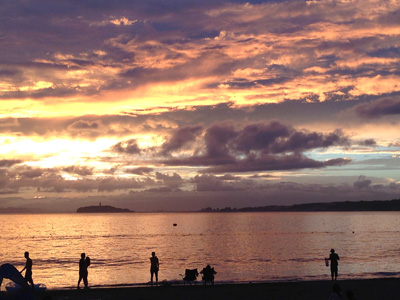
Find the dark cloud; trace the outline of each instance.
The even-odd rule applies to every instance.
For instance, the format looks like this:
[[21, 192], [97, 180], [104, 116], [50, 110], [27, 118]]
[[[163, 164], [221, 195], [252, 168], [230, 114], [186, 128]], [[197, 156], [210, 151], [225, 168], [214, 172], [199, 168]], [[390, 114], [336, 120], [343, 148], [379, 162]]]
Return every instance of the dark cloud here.
[[207, 86], [209, 88], [217, 88], [220, 84], [224, 84], [228, 85], [230, 89], [246, 89], [259, 87], [264, 86], [268, 86], [278, 84], [283, 84], [294, 79], [291, 77], [286, 76], [284, 77], [279, 77], [268, 79], [262, 79], [262, 78], [250, 81], [250, 80], [242, 78], [241, 79], [237, 78], [227, 81], [214, 83]]
[[225, 174], [225, 175], [218, 177], [221, 179], [227, 181], [233, 181], [240, 180], [241, 178], [237, 176], [234, 176], [230, 174]]
[[287, 138], [290, 134], [290, 130], [287, 126], [275, 121], [267, 124], [254, 124], [246, 126], [240, 133], [237, 139], [236, 144], [236, 148], [241, 151], [248, 153], [253, 150], [264, 150], [270, 148], [278, 139], [282, 139]]
[[371, 180], [365, 178], [367, 177], [363, 175], [361, 175], [356, 182], [353, 183], [353, 186], [358, 189], [362, 189], [367, 188], [371, 185]]
[[349, 163], [349, 160], [340, 158], [323, 161], [317, 161], [307, 157], [302, 154], [304, 151], [327, 148], [333, 146], [341, 146], [348, 145], [349, 141], [342, 132], [338, 131], [328, 134], [323, 134], [315, 132], [307, 132], [299, 131], [275, 121], [265, 124], [260, 123], [247, 125], [241, 130], [234, 129], [233, 125], [225, 124], [216, 124], [207, 129], [204, 137], [206, 154], [182, 159], [172, 158], [163, 162], [170, 165], [187, 165], [210, 166], [200, 172], [211, 172], [215, 173], [230, 172], [243, 172], [273, 170], [290, 170], [310, 168], [321, 168], [329, 166], [340, 166]]
[[13, 166], [13, 165], [22, 163], [22, 161], [21, 160], [3, 159], [1, 160], [0, 161], [0, 167], [8, 167]]
[[372, 102], [367, 103], [363, 103], [356, 106], [352, 109], [360, 116], [366, 118], [374, 118], [387, 115], [396, 115], [400, 114], [400, 96], [396, 96], [398, 97], [380, 99]]
[[172, 136], [162, 145], [162, 154], [165, 155], [173, 151], [181, 149], [184, 146], [188, 143], [195, 141], [196, 137], [201, 133], [203, 129], [202, 126], [187, 126], [180, 128], [174, 132]]
[[360, 145], [365, 146], [373, 146], [373, 147], [377, 145], [376, 141], [373, 139], [367, 139], [365, 140], [360, 142]]
[[28, 168], [27, 170], [20, 172], [20, 175], [24, 177], [32, 178], [36, 178], [42, 176], [42, 174], [45, 172], [41, 169], [37, 168], [38, 169], [32, 168]]
[[184, 182], [184, 181], [180, 175], [176, 173], [173, 173], [172, 175], [160, 173], [161, 172], [156, 172], [155, 175], [156, 175], [156, 179], [162, 181], [163, 184], [171, 188], [175, 189], [181, 186]]
[[199, 175], [195, 176], [192, 180], [192, 182], [196, 184], [196, 190], [201, 192], [210, 191], [229, 191], [242, 190], [233, 184], [230, 184], [226, 183], [226, 181], [219, 177], [213, 175], [209, 175], [203, 174], [205, 175]]
[[322, 168], [330, 166], [342, 166], [348, 164], [351, 160], [342, 158], [333, 159], [325, 161], [317, 161], [306, 157], [302, 155], [286, 155], [282, 156], [264, 155], [265, 156], [258, 157], [250, 156], [245, 159], [235, 161], [235, 163], [231, 164], [218, 165], [204, 169], [199, 172], [212, 173], [239, 172], [268, 171], [288, 170], [309, 169]]
[[153, 170], [153, 168], [147, 167], [139, 167], [137, 168], [131, 168], [126, 170], [127, 173], [132, 174], [141, 175], [145, 175], [150, 174]]
[[84, 166], [71, 166], [61, 169], [65, 172], [82, 176], [88, 176], [93, 175], [93, 168], [91, 168]]
[[99, 128], [100, 126], [98, 122], [93, 122], [85, 120], [80, 120], [73, 123], [68, 127], [72, 129], [83, 130], [95, 130]]
[[97, 185], [97, 190], [100, 192], [109, 192], [117, 190], [134, 189], [142, 188], [154, 185], [154, 181], [148, 178], [142, 180], [136, 179], [111, 178], [107, 178], [100, 180], [96, 181]]
[[224, 163], [232, 160], [229, 153], [229, 145], [234, 138], [239, 134], [232, 125], [217, 124], [212, 126], [208, 128], [204, 137], [206, 145], [206, 149], [208, 158], [214, 161], [214, 163], [219, 163], [217, 162]]
[[139, 154], [141, 151], [135, 139], [131, 139], [126, 141], [120, 142], [112, 146], [111, 150], [115, 152], [129, 154]]
[[368, 53], [370, 56], [381, 57], [399, 58], [400, 56], [400, 47], [389, 47], [387, 48], [383, 48], [377, 49]]
[[169, 193], [174, 191], [174, 190], [168, 187], [161, 187], [159, 188], [154, 188], [148, 189], [144, 192], [155, 193]]
[[[141, 189], [156, 185], [155, 181], [149, 178], [140, 179], [132, 178], [117, 178], [113, 176], [93, 179], [87, 178], [93, 173], [91, 168], [80, 166], [72, 166], [59, 169], [45, 169], [26, 167], [21, 167], [14, 171], [7, 171], [0, 168], [0, 188], [4, 191], [12, 191], [12, 193], [17, 193], [21, 190], [31, 189], [35, 189], [39, 192], [46, 193], [50, 193], [89, 192], [111, 192], [119, 190]], [[70, 180], [66, 179], [61, 175], [64, 171], [74, 175], [78, 175], [83, 177], [75, 180]]]
[[337, 131], [326, 135], [315, 132], [311, 132], [313, 133], [295, 131], [291, 133], [289, 137], [285, 140], [276, 142], [272, 147], [272, 152], [276, 153], [293, 152], [301, 152], [313, 149], [320, 148], [327, 148], [331, 146], [339, 145], [343, 146], [349, 144], [349, 140], [345, 137], [341, 131]]
[[6, 69], [0, 69], [0, 78], [4, 79], [2, 80], [9, 78], [9, 77], [13, 77], [19, 74], [19, 71], [18, 70]]

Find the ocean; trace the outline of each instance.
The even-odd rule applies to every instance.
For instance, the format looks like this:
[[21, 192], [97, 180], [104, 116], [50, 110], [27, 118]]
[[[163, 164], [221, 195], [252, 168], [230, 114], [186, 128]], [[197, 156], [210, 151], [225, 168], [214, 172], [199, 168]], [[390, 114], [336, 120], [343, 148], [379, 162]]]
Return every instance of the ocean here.
[[11, 263], [21, 271], [25, 263], [24, 252], [29, 251], [33, 264], [33, 279], [35, 283], [45, 283], [49, 289], [76, 287], [78, 276], [78, 264], [82, 251], [91, 258], [88, 277], [90, 286], [143, 285], [150, 281], [150, 253], [155, 250], [160, 262], [159, 281], [180, 283], [185, 269], [202, 268], [209, 264], [216, 269], [216, 283], [281, 281], [316, 280], [330, 280], [330, 272], [323, 259], [329, 256], [330, 249], [334, 248], [339, 256], [339, 279], [400, 277], [400, 212], [257, 212], [252, 213], [132, 213], [110, 214], [27, 214], [1, 215], [0, 264]]

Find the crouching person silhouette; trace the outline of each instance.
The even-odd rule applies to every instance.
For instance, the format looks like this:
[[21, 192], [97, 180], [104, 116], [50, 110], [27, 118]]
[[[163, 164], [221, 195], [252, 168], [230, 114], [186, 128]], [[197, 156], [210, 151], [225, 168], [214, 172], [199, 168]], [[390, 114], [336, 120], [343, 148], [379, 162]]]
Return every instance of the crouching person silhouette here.
[[204, 281], [204, 285], [208, 284], [206, 283], [208, 282], [214, 285], [214, 276], [217, 272], [213, 269], [215, 268], [211, 268], [210, 265], [207, 265], [200, 273], [203, 275], [202, 280]]

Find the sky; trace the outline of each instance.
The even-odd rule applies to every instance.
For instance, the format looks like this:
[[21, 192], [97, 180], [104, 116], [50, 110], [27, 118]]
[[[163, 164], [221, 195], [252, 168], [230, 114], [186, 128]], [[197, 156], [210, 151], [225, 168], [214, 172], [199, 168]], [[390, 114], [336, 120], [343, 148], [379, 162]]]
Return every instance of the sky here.
[[4, 0], [0, 8], [0, 208], [19, 207], [51, 212], [74, 212], [79, 206], [106, 204], [141, 211], [185, 211], [206, 208], [242, 207], [340, 201], [387, 200], [400, 198], [400, 2], [396, 0], [247, 1], [149, 0], [56, 0]]

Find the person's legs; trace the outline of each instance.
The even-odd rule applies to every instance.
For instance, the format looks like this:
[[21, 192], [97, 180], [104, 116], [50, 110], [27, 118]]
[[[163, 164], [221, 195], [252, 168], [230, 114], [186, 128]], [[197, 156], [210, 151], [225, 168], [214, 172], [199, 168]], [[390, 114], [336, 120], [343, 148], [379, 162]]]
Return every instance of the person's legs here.
[[331, 274], [332, 280], [336, 280], [337, 279], [338, 271], [337, 267], [333, 266], [331, 268]]
[[32, 288], [34, 289], [34, 285], [32, 277], [32, 273], [30, 272], [26, 272], [25, 275], [25, 279], [27, 283], [30, 283]]
[[158, 271], [155, 271], [155, 273], [156, 285], [158, 285]]
[[153, 286], [153, 279], [154, 273], [155, 272], [151, 271], [151, 286]]
[[83, 275], [83, 281], [86, 289], [88, 286], [88, 276], [86, 273], [84, 277]]

